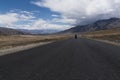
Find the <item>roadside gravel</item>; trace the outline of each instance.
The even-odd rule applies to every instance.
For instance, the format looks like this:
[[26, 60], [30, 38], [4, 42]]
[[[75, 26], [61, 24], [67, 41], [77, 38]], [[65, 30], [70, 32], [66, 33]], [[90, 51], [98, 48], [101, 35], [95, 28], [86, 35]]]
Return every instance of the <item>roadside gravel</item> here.
[[47, 44], [52, 43], [52, 41], [50, 42], [43, 42], [31, 44], [23, 46], [19, 46], [7, 49], [0, 50], [0, 56], [2, 56], [8, 54], [15, 53], [21, 51], [30, 49], [36, 47], [41, 46]]

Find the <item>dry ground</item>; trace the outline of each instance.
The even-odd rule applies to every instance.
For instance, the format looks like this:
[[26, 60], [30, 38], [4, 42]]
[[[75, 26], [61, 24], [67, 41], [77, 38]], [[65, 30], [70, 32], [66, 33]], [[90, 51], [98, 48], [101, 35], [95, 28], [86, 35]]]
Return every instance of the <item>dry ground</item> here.
[[18, 46], [25, 46], [23, 45], [38, 43], [43, 42], [47, 42], [59, 40], [64, 39], [70, 37], [66, 35], [45, 35], [41, 36], [37, 35], [3, 35], [5, 36], [1, 35], [0, 38], [0, 49], [7, 49], [12, 48]]
[[92, 32], [83, 33], [82, 36], [83, 37], [85, 37], [95, 39], [102, 40], [106, 40], [117, 43], [120, 43], [120, 28], [114, 28], [116, 29], [104, 30]]

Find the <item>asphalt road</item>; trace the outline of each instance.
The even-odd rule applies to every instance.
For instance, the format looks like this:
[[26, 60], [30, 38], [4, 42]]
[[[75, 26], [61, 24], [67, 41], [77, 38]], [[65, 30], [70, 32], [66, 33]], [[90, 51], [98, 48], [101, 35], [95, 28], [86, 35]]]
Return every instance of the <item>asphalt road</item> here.
[[111, 45], [106, 43], [99, 42], [86, 39], [67, 39], [69, 40], [65, 40], [56, 42], [42, 46], [34, 48], [29, 50], [23, 51], [13, 54], [11, 54], [3, 56], [0, 57], [0, 80], [120, 80], [120, 47]]

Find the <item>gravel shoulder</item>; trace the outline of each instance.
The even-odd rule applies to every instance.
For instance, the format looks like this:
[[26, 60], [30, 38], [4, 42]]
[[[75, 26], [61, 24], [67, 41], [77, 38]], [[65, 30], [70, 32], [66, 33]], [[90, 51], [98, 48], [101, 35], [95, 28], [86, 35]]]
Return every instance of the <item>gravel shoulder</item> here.
[[48, 44], [53, 42], [54, 41], [51, 41], [47, 42], [43, 42], [31, 44], [26, 45], [22, 46], [19, 46], [7, 49], [0, 50], [0, 56], [7, 55], [8, 54], [12, 54], [17, 52], [26, 50], [36, 47]]
[[98, 39], [88, 38], [89, 39], [97, 41], [106, 43], [118, 46], [120, 46], [120, 42], [107, 40]]

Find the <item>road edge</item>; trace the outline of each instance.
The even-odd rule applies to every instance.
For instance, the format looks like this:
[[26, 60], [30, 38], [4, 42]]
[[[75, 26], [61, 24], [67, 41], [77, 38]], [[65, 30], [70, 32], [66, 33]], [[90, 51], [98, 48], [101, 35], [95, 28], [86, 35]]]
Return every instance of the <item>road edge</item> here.
[[36, 47], [41, 46], [54, 42], [55, 41], [51, 41], [49, 42], [43, 42], [30, 44], [23, 46], [19, 46], [7, 49], [1, 50], [0, 51], [0, 56], [6, 55], [9, 54], [14, 54], [14, 53], [22, 51], [31, 49]]
[[120, 43], [115, 42], [107, 40], [96, 39], [90, 38], [86, 38], [88, 39], [101, 42], [113, 45], [118, 46], [120, 46]]

